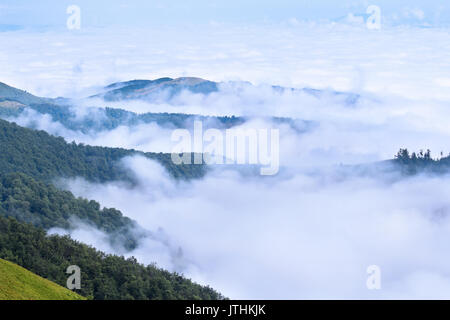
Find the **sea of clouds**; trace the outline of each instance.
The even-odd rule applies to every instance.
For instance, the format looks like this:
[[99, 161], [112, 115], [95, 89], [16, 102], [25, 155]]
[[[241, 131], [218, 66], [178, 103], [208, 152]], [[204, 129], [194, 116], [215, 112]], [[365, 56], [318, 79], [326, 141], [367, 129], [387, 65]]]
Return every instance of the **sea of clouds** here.
[[112, 82], [134, 79], [151, 79], [162, 77], [196, 76], [216, 81], [239, 80], [255, 83], [299, 87], [328, 88], [345, 91], [365, 91], [386, 94], [393, 94], [411, 98], [445, 99], [449, 98], [450, 79], [448, 75], [449, 48], [450, 44], [448, 29], [424, 28], [404, 26], [368, 30], [364, 23], [353, 25], [333, 23], [311, 23], [248, 25], [237, 26], [212, 23], [205, 26], [191, 26], [173, 28], [166, 26], [145, 29], [113, 28], [83, 29], [76, 31], [50, 29], [45, 32], [30, 32], [26, 30], [0, 33], [0, 43], [4, 44], [0, 57], [2, 68], [2, 82], [45, 96], [68, 96], [78, 98], [82, 95], [96, 92], [101, 87]]
[[[97, 200], [104, 206], [117, 208], [157, 236], [145, 238], [132, 253], [142, 263], [156, 262], [159, 266], [182, 273], [198, 282], [207, 284], [232, 298], [450, 298], [449, 238], [450, 180], [446, 175], [435, 177], [423, 175], [407, 178], [380, 169], [365, 175], [351, 168], [343, 171], [341, 164], [368, 163], [391, 158], [401, 146], [416, 150], [429, 147], [434, 153], [449, 151], [450, 53], [449, 29], [409, 27], [383, 28], [377, 31], [366, 29], [363, 23], [341, 24], [308, 24], [296, 22], [281, 25], [233, 27], [214, 24], [202, 29], [115, 30], [111, 29], [37, 33], [22, 31], [0, 33], [0, 42], [9, 44], [0, 54], [2, 81], [43, 96], [66, 96], [78, 99], [97, 92], [105, 85], [118, 80], [151, 79], [166, 76], [199, 76], [206, 79], [225, 82], [219, 92], [206, 97], [185, 92], [170, 103], [154, 104], [137, 101], [107, 103], [103, 101], [80, 101], [74, 110], [82, 118], [87, 105], [118, 107], [136, 112], [177, 112], [210, 115], [281, 116], [312, 121], [317, 124], [306, 132], [297, 132], [288, 126], [280, 127], [280, 173], [275, 177], [248, 176], [226, 166], [215, 168], [202, 179], [186, 182], [175, 181], [155, 162], [139, 157], [125, 158], [122, 163], [137, 177], [138, 184], [130, 188], [119, 182], [100, 185], [78, 179], [61, 182], [76, 195]], [[110, 131], [86, 133], [71, 131], [48, 117], [29, 112], [15, 119], [19, 124], [36, 127], [72, 140], [89, 144], [169, 152], [171, 130], [154, 124], [120, 127]], [[345, 91], [361, 94], [361, 99], [353, 106], [329, 97], [315, 98], [303, 93], [279, 93], [269, 88], [271, 84], [290, 87]], [[107, 236], [81, 223], [71, 236], [109, 252], [122, 252], [108, 245]], [[366, 268], [377, 264], [381, 269], [381, 290], [368, 290]], [[237, 91], [225, 83], [231, 81], [252, 81], [254, 86], [243, 86]], [[253, 120], [244, 127], [274, 127], [269, 120]]]
[[[80, 179], [65, 181], [66, 187], [79, 196], [96, 199], [106, 206], [118, 208], [126, 215], [138, 221], [141, 226], [155, 233], [163, 233], [170, 242], [170, 247], [160, 240], [144, 239], [135, 251], [129, 253], [145, 263], [157, 262], [159, 266], [182, 273], [201, 283], [208, 284], [233, 298], [289, 299], [312, 298], [448, 298], [450, 293], [448, 269], [450, 262], [447, 256], [450, 226], [449, 176], [433, 177], [422, 176], [404, 179], [389, 175], [377, 175], [361, 176], [356, 173], [337, 174], [335, 170], [303, 171], [291, 171], [286, 175], [268, 178], [243, 176], [232, 170], [216, 170], [201, 180], [178, 183], [172, 180], [158, 164], [144, 158], [126, 158], [125, 163], [141, 180], [135, 188], [126, 188], [119, 183], [101, 185], [89, 183]], [[371, 291], [366, 288], [366, 267], [377, 264], [382, 270], [382, 290]], [[82, 227], [72, 233], [73, 237], [105, 249], [105, 238], [87, 236], [92, 233]], [[113, 247], [109, 252], [117, 252]]]

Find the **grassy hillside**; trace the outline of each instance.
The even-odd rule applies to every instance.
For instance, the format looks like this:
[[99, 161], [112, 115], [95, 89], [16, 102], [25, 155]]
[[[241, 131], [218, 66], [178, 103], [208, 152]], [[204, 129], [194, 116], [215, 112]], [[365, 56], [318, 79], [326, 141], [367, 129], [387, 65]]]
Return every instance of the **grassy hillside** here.
[[85, 298], [71, 291], [37, 275], [15, 264], [5, 260], [0, 259], [0, 300], [84, 300]]

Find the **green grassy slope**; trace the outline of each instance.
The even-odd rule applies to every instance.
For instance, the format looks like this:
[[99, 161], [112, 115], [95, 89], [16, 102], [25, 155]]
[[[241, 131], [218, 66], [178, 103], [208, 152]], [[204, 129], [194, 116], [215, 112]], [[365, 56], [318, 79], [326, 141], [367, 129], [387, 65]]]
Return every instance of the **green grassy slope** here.
[[5, 260], [0, 259], [0, 300], [84, 300], [85, 298], [73, 292], [50, 281], [40, 277], [33, 273], [17, 265]]

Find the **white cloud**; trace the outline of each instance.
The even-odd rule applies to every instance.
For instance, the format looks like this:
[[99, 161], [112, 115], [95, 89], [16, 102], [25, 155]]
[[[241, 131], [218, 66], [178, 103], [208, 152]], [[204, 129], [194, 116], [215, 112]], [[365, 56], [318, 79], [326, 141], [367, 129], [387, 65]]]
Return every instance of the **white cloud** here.
[[257, 84], [264, 83], [298, 87], [331, 88], [339, 90], [361, 90], [379, 94], [396, 94], [404, 97], [449, 99], [450, 94], [434, 83], [434, 79], [448, 77], [449, 65], [440, 62], [449, 60], [449, 50], [445, 50], [445, 43], [449, 43], [448, 29], [403, 27], [392, 28], [385, 27], [375, 32], [359, 26], [355, 27], [339, 24], [301, 23], [294, 28], [281, 25], [237, 26], [222, 25], [208, 28], [187, 27], [182, 30], [164, 27], [153, 29], [125, 29], [111, 28], [87, 30], [78, 33], [52, 32], [31, 33], [24, 31], [0, 34], [0, 43], [7, 43], [0, 54], [0, 62], [3, 66], [1, 80], [41, 95], [57, 96], [68, 95], [77, 97], [88, 87], [104, 85], [116, 80], [149, 79], [165, 76], [198, 76], [213, 80], [247, 80]]
[[[248, 80], [256, 84], [235, 91], [231, 84], [222, 84], [221, 92], [205, 97], [184, 93], [170, 103], [154, 104], [133, 101], [108, 104], [139, 112], [182, 112], [204, 114], [285, 116], [314, 121], [317, 125], [310, 132], [299, 134], [286, 126], [281, 127], [280, 161], [284, 168], [277, 177], [267, 178], [242, 176], [233, 170], [218, 170], [190, 183], [172, 181], [160, 166], [142, 158], [128, 158], [124, 163], [138, 176], [139, 186], [129, 190], [119, 183], [94, 185], [77, 180], [66, 182], [75, 194], [98, 200], [102, 205], [117, 208], [166, 241], [147, 240], [134, 253], [141, 262], [155, 262], [173, 270], [181, 270], [198, 281], [208, 284], [233, 298], [450, 298], [448, 246], [450, 233], [448, 176], [435, 177], [421, 176], [399, 181], [373, 172], [371, 176], [363, 177], [333, 165], [341, 163], [360, 163], [390, 158], [401, 146], [416, 150], [423, 148], [447, 152], [450, 133], [448, 121], [450, 55], [448, 30], [405, 27], [380, 29], [374, 32], [360, 26], [307, 24], [299, 22], [296, 26], [249, 26], [244, 28], [215, 25], [209, 29], [159, 30], [92, 30], [76, 34], [53, 33], [33, 34], [22, 32], [0, 35], [0, 41], [10, 44], [0, 53], [3, 81], [43, 95], [70, 95], [78, 97], [111, 81], [186, 75], [216, 80]], [[85, 143], [141, 149], [147, 151], [168, 151], [170, 130], [151, 124], [123, 127], [105, 132], [84, 134], [68, 130], [47, 117], [29, 113], [18, 120], [25, 125], [34, 120], [39, 128]], [[301, 93], [276, 94], [267, 84], [347, 90], [362, 94], [359, 104], [349, 106], [327, 95], [320, 99]], [[366, 290], [366, 267], [379, 264], [382, 272], [382, 291]], [[76, 232], [71, 235], [90, 243], [103, 237]], [[272, 122], [255, 121], [247, 125], [273, 126]], [[91, 116], [81, 104], [77, 116]]]
[[421, 21], [422, 20], [424, 20], [425, 16], [425, 12], [418, 8], [409, 8], [404, 10], [404, 14], [407, 18], [412, 17]]
[[[77, 195], [97, 199], [103, 204], [117, 208], [149, 230], [162, 229], [175, 247], [180, 247], [184, 263], [176, 265], [167, 262], [163, 265], [172, 270], [180, 270], [197, 281], [208, 284], [233, 298], [295, 298], [393, 298], [450, 297], [449, 261], [446, 256], [450, 225], [448, 176], [436, 178], [423, 176], [399, 181], [389, 176], [376, 175], [363, 177], [350, 173], [341, 177], [332, 171], [317, 171], [313, 174], [296, 170], [290, 171], [291, 175], [268, 179], [243, 177], [233, 171], [217, 171], [200, 180], [189, 183], [177, 183], [160, 174], [162, 170], [146, 159], [127, 159], [128, 167], [144, 177], [137, 188], [127, 189], [118, 184], [100, 185], [68, 181], [69, 188]], [[382, 290], [373, 293], [365, 287], [367, 276], [366, 267], [374, 264], [379, 265], [382, 271]], [[163, 254], [143, 243], [137, 253], [139, 260], [148, 263]], [[432, 283], [441, 283], [437, 288]]]

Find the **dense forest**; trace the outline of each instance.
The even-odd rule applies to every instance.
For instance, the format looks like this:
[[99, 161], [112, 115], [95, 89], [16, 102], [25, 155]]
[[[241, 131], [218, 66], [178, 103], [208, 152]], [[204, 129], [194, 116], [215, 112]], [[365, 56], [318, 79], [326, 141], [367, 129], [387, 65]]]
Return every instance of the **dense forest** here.
[[112, 244], [120, 245], [127, 249], [135, 249], [139, 236], [137, 233], [138, 228], [135, 222], [128, 218], [123, 216], [121, 212], [115, 209], [104, 208], [100, 210], [100, 204], [95, 201], [79, 198], [75, 198], [71, 192], [60, 190], [51, 185], [45, 184], [23, 174], [19, 173], [0, 174], [0, 216], [7, 217], [13, 217], [20, 221], [32, 223], [35, 226], [40, 227], [46, 230], [56, 227], [70, 230], [73, 226], [71, 222], [74, 217], [83, 222], [107, 233], [110, 237]]
[[66, 143], [64, 139], [52, 136], [42, 131], [27, 129], [5, 121], [0, 120], [0, 146], [2, 150], [0, 154], [0, 215], [14, 217], [20, 221], [29, 222], [46, 230], [55, 227], [70, 229], [72, 217], [92, 225], [108, 234], [112, 241], [120, 243], [127, 249], [133, 249], [140, 236], [136, 234], [137, 228], [134, 222], [123, 216], [118, 210], [105, 208], [100, 210], [100, 203], [74, 197], [70, 192], [58, 190], [52, 185], [53, 179], [82, 177], [88, 181], [101, 182], [123, 180], [133, 184], [133, 176], [120, 165], [120, 160], [126, 156], [137, 154], [159, 161], [175, 178], [188, 179], [201, 177], [206, 169], [201, 165], [174, 165], [168, 154], [142, 153], [137, 151], [115, 148], [94, 147], [70, 143]]
[[2, 152], [0, 154], [0, 173], [11, 173], [20, 172], [41, 181], [49, 182], [56, 178], [82, 177], [89, 181], [98, 182], [121, 180], [133, 182], [133, 178], [119, 163], [123, 157], [133, 155], [141, 155], [160, 162], [174, 178], [181, 179], [199, 178], [205, 174], [207, 168], [203, 165], [174, 165], [169, 154], [157, 153], [147, 153], [119, 148], [96, 147], [73, 143], [67, 143], [62, 137], [54, 137], [43, 131], [38, 131], [22, 127], [0, 119], [0, 144]]
[[210, 288], [197, 285], [179, 275], [168, 272], [152, 266], [144, 266], [137, 263], [135, 259], [127, 259], [102, 253], [92, 248], [72, 240], [68, 237], [46, 236], [46, 230], [55, 227], [71, 229], [71, 219], [76, 218], [101, 230], [108, 234], [113, 244], [121, 244], [127, 249], [134, 249], [139, 237], [145, 235], [135, 222], [123, 216], [120, 211], [110, 208], [101, 208], [99, 203], [76, 197], [70, 192], [57, 189], [52, 184], [55, 178], [68, 177], [82, 177], [89, 181], [98, 182], [121, 180], [133, 183], [133, 178], [119, 163], [123, 157], [138, 154], [159, 161], [175, 179], [188, 179], [201, 177], [205, 171], [204, 166], [177, 166], [172, 163], [169, 154], [144, 153], [117, 148], [92, 147], [73, 143], [66, 143], [64, 139], [55, 137], [43, 132], [20, 127], [15, 124], [0, 120], [0, 146], [3, 150], [0, 154], [0, 258], [13, 262], [39, 275], [64, 286], [67, 278], [65, 271], [68, 265], [75, 264], [82, 268], [83, 285], [80, 294], [95, 299], [218, 299], [223, 297]]
[[176, 273], [171, 273], [158, 268], [153, 265], [145, 266], [139, 263], [133, 258], [127, 258], [105, 254], [91, 247], [75, 241], [68, 237], [52, 236], [47, 236], [44, 231], [29, 224], [21, 223], [13, 218], [0, 217], [0, 258], [13, 262], [41, 276], [59, 284], [65, 287], [68, 276], [65, 272], [69, 265], [77, 265], [81, 270], [81, 290], [76, 290], [80, 295], [93, 299], [223, 299], [222, 295], [210, 288], [198, 285]]

